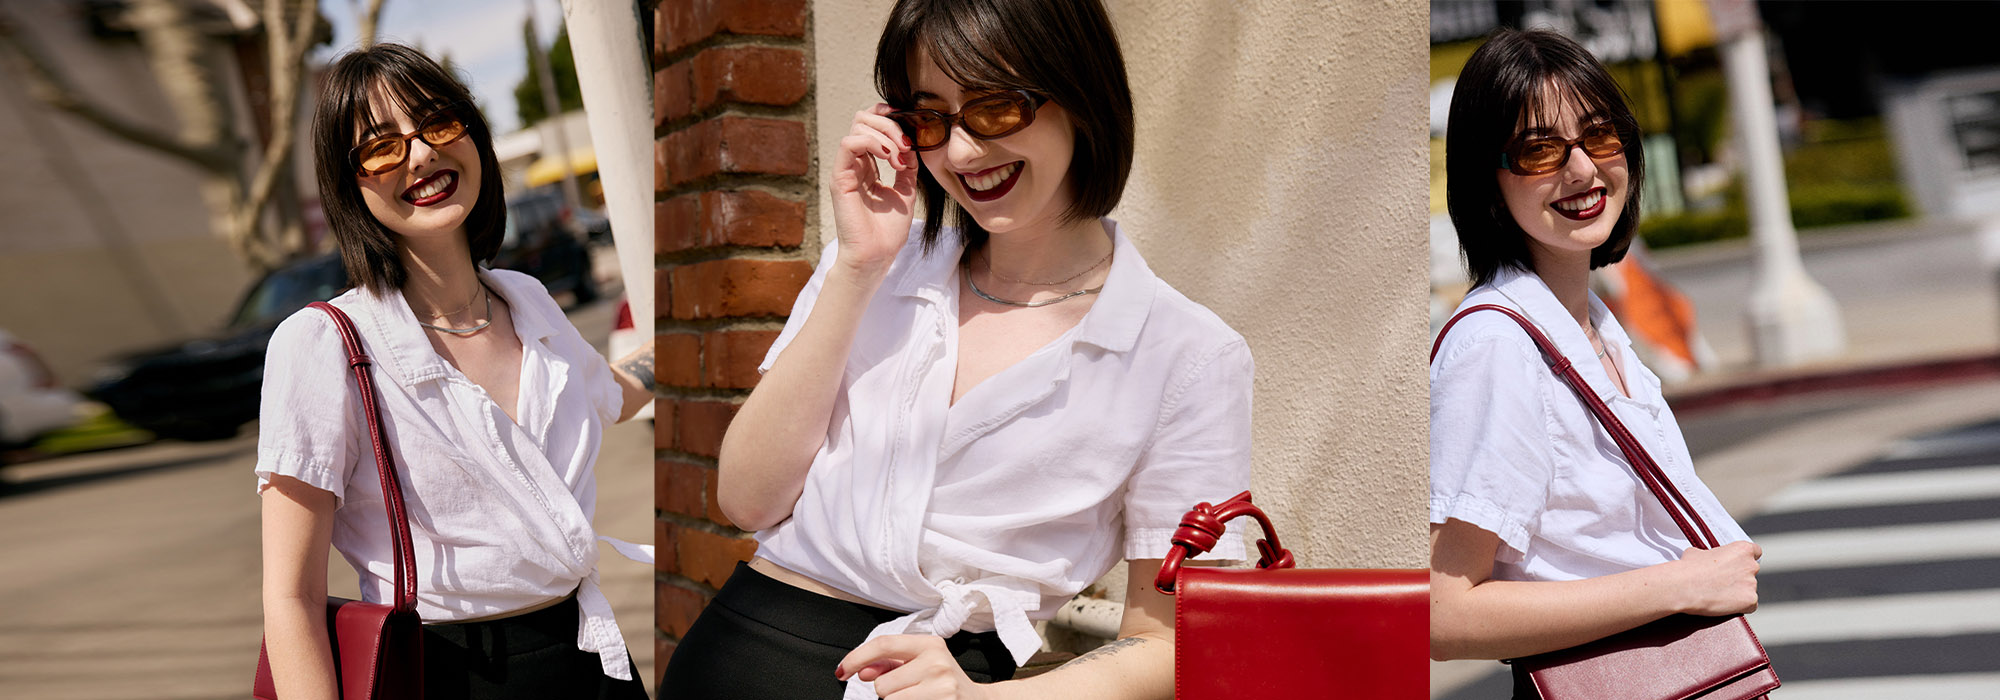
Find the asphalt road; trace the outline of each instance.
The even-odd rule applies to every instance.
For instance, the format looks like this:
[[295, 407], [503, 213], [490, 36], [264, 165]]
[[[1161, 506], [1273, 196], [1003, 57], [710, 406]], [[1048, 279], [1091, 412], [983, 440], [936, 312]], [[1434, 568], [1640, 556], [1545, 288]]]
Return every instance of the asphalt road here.
[[[258, 500], [254, 492], [255, 424], [233, 440], [195, 444], [170, 442], [14, 466], [0, 475], [0, 695], [13, 699], [173, 700], [246, 697], [261, 637]], [[635, 421], [608, 429], [597, 470], [600, 481], [597, 525], [601, 533], [641, 543], [653, 540], [651, 421]], [[603, 584], [643, 677], [652, 685], [654, 645], [651, 566], [623, 559], [606, 547], [600, 565]], [[569, 317], [601, 351], [610, 325], [610, 302], [573, 310]], [[354, 596], [355, 576], [342, 558], [331, 555], [329, 590], [335, 595]]]

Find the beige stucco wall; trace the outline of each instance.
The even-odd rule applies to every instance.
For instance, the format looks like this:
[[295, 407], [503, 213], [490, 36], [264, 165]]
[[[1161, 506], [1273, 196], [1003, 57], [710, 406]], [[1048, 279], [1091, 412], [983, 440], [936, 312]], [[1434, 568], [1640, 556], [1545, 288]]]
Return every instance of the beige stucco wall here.
[[[1303, 567], [1427, 567], [1427, 293], [1427, 7], [1420, 3], [1260, 3], [1110, 0], [1136, 101], [1138, 153], [1123, 201], [1115, 213], [1156, 272], [1189, 297], [1212, 308], [1248, 339], [1257, 362], [1253, 490]], [[874, 47], [892, 0], [819, 0], [813, 10], [818, 156], [827, 163], [855, 111], [877, 102], [871, 75]], [[831, 235], [830, 208], [822, 185], [819, 231]]]

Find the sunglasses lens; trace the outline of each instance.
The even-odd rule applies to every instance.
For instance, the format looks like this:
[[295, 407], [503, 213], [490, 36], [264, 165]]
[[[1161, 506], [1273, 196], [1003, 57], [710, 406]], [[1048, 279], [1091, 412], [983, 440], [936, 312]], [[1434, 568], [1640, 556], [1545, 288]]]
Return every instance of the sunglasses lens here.
[[1563, 142], [1551, 139], [1533, 139], [1520, 144], [1511, 155], [1511, 159], [1517, 169], [1532, 172], [1542, 172], [1555, 169], [1562, 164], [1566, 151]]
[[420, 131], [421, 137], [428, 143], [434, 146], [443, 146], [455, 141], [466, 133], [466, 126], [454, 116], [446, 114], [441, 114], [433, 117], [424, 124]]
[[942, 144], [948, 139], [949, 128], [945, 119], [933, 113], [927, 112], [908, 112], [899, 115], [898, 120], [902, 125], [906, 134], [917, 148], [924, 149], [932, 148]]
[[1598, 124], [1591, 127], [1584, 132], [1582, 142], [1585, 152], [1593, 157], [1602, 158], [1620, 154], [1624, 148], [1623, 139], [1614, 126], [1609, 124]]
[[961, 113], [963, 122], [968, 131], [977, 136], [992, 138], [1006, 135], [1026, 126], [1030, 118], [1026, 99], [1017, 93], [1004, 93], [993, 97], [977, 100], [966, 105]]
[[367, 142], [357, 149], [357, 160], [361, 169], [369, 173], [379, 173], [395, 168], [403, 162], [405, 157], [405, 143], [402, 139], [394, 137], [384, 137]]

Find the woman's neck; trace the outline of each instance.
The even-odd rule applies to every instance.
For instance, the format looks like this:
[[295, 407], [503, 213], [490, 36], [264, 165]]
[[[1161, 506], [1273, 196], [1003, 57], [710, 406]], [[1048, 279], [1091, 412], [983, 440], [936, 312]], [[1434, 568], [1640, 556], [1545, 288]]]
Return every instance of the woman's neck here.
[[[463, 235], [415, 239], [399, 236], [398, 255], [408, 276], [402, 288], [406, 302], [420, 318], [464, 307], [479, 294], [477, 269], [471, 260], [469, 245]], [[480, 309], [463, 309], [477, 314]]]
[[1533, 272], [1547, 285], [1558, 301], [1580, 327], [1588, 327], [1589, 308], [1588, 294], [1590, 278], [1589, 251], [1582, 251], [1580, 256], [1574, 251], [1548, 251], [1530, 243]]
[[1040, 229], [1016, 231], [989, 236], [982, 254], [986, 257], [989, 270], [1004, 278], [1030, 281], [1057, 280], [1071, 276], [1102, 260], [1114, 247], [1100, 219], [1092, 218]]

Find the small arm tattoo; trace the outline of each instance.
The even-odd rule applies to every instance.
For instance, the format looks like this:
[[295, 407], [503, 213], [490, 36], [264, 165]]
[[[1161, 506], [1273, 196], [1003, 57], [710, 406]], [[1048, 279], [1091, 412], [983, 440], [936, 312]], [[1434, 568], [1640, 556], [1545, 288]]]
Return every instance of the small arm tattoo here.
[[644, 350], [635, 352], [620, 360], [617, 367], [638, 379], [642, 387], [649, 392], [657, 392], [657, 378], [655, 372], [655, 353], [649, 348]]
[[1125, 650], [1150, 640], [1138, 637], [1127, 637], [1108, 643], [1063, 664], [1061, 668], [1070, 668], [1115, 655]]

